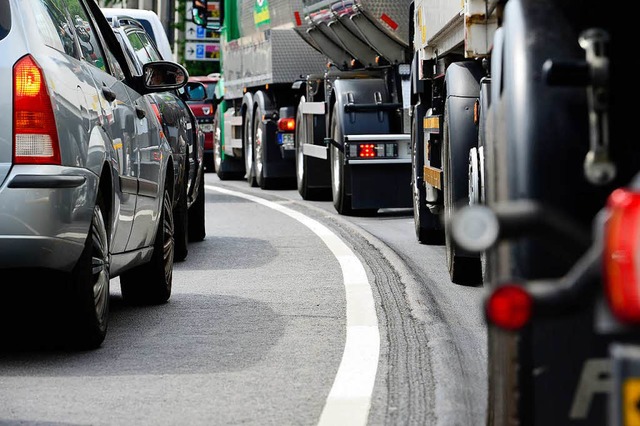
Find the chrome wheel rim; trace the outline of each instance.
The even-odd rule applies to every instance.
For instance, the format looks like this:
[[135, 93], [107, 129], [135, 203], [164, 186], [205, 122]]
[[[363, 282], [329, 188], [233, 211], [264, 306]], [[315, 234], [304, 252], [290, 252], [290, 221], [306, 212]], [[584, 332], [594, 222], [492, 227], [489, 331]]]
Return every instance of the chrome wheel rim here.
[[108, 311], [109, 287], [110, 276], [109, 267], [110, 266], [108, 248], [108, 240], [103, 216], [99, 205], [94, 206], [94, 215], [91, 227], [91, 268], [92, 290], [96, 315], [102, 327], [106, 326], [106, 318]]

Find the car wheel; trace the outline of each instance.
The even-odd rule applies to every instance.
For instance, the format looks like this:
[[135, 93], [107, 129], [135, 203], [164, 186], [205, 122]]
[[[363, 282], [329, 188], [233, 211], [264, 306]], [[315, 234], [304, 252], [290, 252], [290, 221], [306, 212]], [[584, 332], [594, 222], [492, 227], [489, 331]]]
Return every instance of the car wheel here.
[[174, 260], [180, 262], [186, 260], [188, 253], [188, 236], [189, 218], [187, 207], [186, 175], [182, 180], [179, 190], [180, 191], [179, 198], [174, 210], [174, 229], [175, 251]]
[[85, 247], [71, 275], [71, 295], [68, 308], [71, 344], [81, 349], [93, 349], [99, 347], [105, 338], [107, 332], [109, 315], [110, 269], [109, 246], [105, 220], [103, 214], [103, 204], [99, 196], [98, 201], [94, 207], [90, 231], [85, 242]]
[[169, 191], [165, 189], [161, 206], [162, 206], [153, 247], [153, 253], [149, 262], [131, 269], [120, 276], [121, 289], [124, 300], [131, 304], [160, 304], [166, 302], [170, 298], [172, 285], [174, 254], [174, 227], [172, 211], [172, 201]]
[[188, 240], [191, 242], [198, 242], [204, 240], [206, 235], [205, 224], [205, 188], [204, 175], [201, 175], [197, 196], [188, 212]]

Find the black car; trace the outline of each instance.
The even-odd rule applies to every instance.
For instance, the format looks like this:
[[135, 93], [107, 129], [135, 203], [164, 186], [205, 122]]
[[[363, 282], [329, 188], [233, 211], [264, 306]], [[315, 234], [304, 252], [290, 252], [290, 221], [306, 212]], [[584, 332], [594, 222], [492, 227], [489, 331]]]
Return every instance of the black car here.
[[[205, 237], [204, 186], [204, 168], [203, 164], [204, 146], [204, 135], [200, 128], [195, 116], [185, 101], [198, 100], [191, 98], [188, 91], [181, 89], [162, 92], [157, 92], [147, 95], [150, 99], [172, 149], [176, 159], [175, 163], [176, 199], [174, 207], [175, 239], [175, 260], [180, 261], [186, 259], [188, 252], [188, 242], [202, 241]], [[136, 19], [126, 16], [110, 18], [111, 25], [126, 54], [129, 67], [133, 75], [141, 75], [143, 63], [162, 61], [162, 57], [154, 43], [144, 28]]]

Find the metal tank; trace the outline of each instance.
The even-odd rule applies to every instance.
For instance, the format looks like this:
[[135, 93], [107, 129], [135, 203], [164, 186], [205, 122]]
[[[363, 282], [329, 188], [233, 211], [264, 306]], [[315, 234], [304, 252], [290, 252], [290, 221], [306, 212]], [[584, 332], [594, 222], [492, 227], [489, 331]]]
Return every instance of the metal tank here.
[[409, 49], [410, 23], [410, 0], [303, 0], [304, 22], [295, 29], [305, 41], [324, 54], [340, 69], [370, 68], [408, 62], [410, 55]]
[[272, 84], [292, 83], [303, 76], [321, 71], [326, 66], [327, 58], [302, 40], [293, 29], [302, 22], [302, 13], [303, 5], [301, 0], [239, 0], [234, 15], [225, 18], [234, 20], [240, 37], [234, 39], [222, 39], [223, 71], [225, 78], [225, 98], [230, 99], [242, 98], [245, 88], [257, 87]]

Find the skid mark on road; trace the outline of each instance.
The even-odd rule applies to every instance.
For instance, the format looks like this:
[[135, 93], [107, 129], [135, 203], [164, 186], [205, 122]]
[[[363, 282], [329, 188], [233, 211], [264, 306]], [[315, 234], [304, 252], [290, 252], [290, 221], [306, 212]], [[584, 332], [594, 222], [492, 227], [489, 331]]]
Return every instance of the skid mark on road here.
[[342, 271], [346, 296], [346, 307], [347, 329], [345, 346], [341, 363], [319, 420], [318, 425], [328, 425], [347, 424], [355, 426], [367, 424], [374, 384], [379, 360], [380, 336], [372, 291], [364, 267], [353, 251], [334, 233], [325, 226], [303, 214], [277, 203], [254, 196], [213, 186], [207, 184], [206, 189], [252, 201], [287, 215], [306, 226], [322, 240], [340, 263]]

